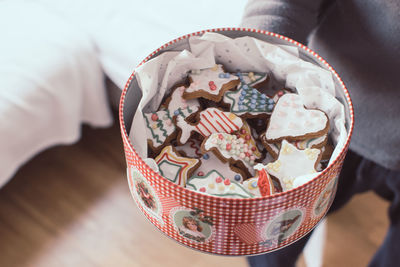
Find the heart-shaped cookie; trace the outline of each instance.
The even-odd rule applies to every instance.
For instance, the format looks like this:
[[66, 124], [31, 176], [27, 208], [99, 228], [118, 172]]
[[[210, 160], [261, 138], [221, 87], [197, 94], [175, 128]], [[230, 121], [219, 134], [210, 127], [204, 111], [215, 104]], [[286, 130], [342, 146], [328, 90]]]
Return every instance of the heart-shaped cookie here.
[[285, 139], [289, 141], [296, 141], [321, 136], [327, 133], [329, 129], [329, 120], [326, 114], [322, 111], [315, 109], [306, 109], [303, 104], [301, 97], [297, 94], [285, 94], [279, 99], [271, 116], [265, 135], [267, 142], [277, 142]]

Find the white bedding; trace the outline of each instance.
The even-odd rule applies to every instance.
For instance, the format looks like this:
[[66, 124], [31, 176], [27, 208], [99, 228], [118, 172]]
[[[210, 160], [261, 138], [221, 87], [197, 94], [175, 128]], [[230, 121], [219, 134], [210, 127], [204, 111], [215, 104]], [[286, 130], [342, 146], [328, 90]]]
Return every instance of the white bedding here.
[[104, 84], [104, 74], [111, 78], [113, 82], [122, 88], [137, 64], [155, 49], [172, 39], [187, 33], [209, 28], [238, 26], [246, 1], [237, 1], [221, 0], [217, 1], [149, 0], [144, 1], [132, 0], [0, 0], [0, 187], [9, 180], [20, 166], [40, 151], [57, 144], [68, 144], [79, 140], [81, 123], [86, 123], [98, 127], [108, 127], [112, 122]]
[[80, 136], [80, 126], [83, 121], [94, 126], [109, 126], [112, 120], [103, 82], [104, 76], [93, 46], [88, 37], [76, 28], [39, 5], [32, 3], [11, 2], [0, 2], [0, 139], [0, 186], [9, 180], [18, 168], [35, 154], [44, 149], [56, 144], [67, 144], [76, 141]]

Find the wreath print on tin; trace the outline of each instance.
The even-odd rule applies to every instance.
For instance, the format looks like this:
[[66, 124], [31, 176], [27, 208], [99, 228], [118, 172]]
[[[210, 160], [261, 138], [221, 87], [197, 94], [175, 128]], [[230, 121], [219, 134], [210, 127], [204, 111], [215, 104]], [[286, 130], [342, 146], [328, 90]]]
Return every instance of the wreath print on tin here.
[[287, 239], [294, 234], [301, 225], [304, 218], [305, 211], [301, 208], [294, 208], [285, 210], [276, 216], [266, 224], [263, 231], [265, 236], [265, 240], [259, 244], [267, 247], [271, 247], [278, 246]]
[[212, 240], [214, 235], [213, 218], [204, 214], [204, 211], [195, 207], [192, 209], [182, 207], [178, 207], [172, 209], [170, 213], [171, 220], [173, 224], [179, 235], [183, 237], [187, 240], [191, 242], [198, 243], [207, 243]]
[[[132, 182], [128, 185], [132, 186], [131, 191], [133, 195], [136, 200], [144, 210], [149, 215], [156, 219], [162, 227], [164, 223], [162, 219], [162, 206], [160, 201], [157, 195], [154, 190], [149, 184], [145, 178], [136, 168], [132, 166], [130, 171]], [[129, 167], [128, 170], [129, 173]]]
[[336, 188], [339, 176], [337, 176], [331, 180], [326, 187], [320, 194], [320, 195], [317, 200], [313, 206], [313, 214], [316, 218], [317, 217], [323, 214], [326, 210], [332, 203], [334, 199], [335, 193]]

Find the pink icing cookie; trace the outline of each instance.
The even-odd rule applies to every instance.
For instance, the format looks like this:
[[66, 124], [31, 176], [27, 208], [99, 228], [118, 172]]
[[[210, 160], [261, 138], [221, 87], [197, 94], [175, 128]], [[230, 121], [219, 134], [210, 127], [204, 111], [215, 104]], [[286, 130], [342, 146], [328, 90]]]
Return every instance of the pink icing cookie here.
[[327, 115], [322, 111], [314, 109], [306, 109], [304, 106], [300, 96], [296, 94], [285, 94], [279, 99], [271, 116], [265, 135], [267, 142], [277, 142], [285, 139], [289, 141], [293, 141], [302, 140], [314, 137], [318, 137], [327, 133], [329, 129], [329, 121]]
[[221, 100], [223, 95], [225, 91], [230, 90], [236, 87], [239, 83], [239, 79], [234, 75], [224, 72], [222, 65], [216, 65], [212, 68], [205, 69], [199, 70], [192, 70], [189, 75], [190, 84], [183, 94], [184, 99], [192, 99], [201, 97], [217, 102]]
[[280, 148], [278, 159], [273, 162], [269, 163], [265, 166], [261, 164], [257, 165], [257, 168], [263, 168], [271, 175], [279, 179], [282, 186], [284, 192], [293, 188], [294, 181], [301, 176], [315, 173], [318, 164], [320, 159], [321, 153], [321, 149], [312, 149], [308, 148], [304, 150], [300, 150], [285, 140], [283, 140], [281, 150]]
[[241, 118], [229, 112], [225, 112], [220, 110], [216, 108], [208, 108], [198, 113], [198, 122], [194, 124], [189, 123], [185, 120], [183, 116], [177, 116], [177, 120], [176, 124], [180, 131], [178, 135], [178, 142], [181, 144], [185, 144], [194, 131], [205, 137], [209, 136], [210, 134], [222, 132], [223, 133], [232, 133], [237, 131], [243, 126], [243, 122]]

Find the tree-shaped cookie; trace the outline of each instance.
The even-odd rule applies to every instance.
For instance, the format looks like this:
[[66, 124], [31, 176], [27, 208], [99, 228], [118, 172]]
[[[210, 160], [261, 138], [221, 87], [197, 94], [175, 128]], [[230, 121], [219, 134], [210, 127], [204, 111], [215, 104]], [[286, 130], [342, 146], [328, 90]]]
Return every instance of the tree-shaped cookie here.
[[227, 91], [224, 95], [223, 102], [230, 106], [230, 112], [234, 113], [239, 116], [250, 117], [255, 117], [266, 116], [272, 113], [275, 104], [274, 100], [266, 95], [259, 92], [255, 87], [258, 83], [262, 82], [267, 79], [266, 76], [259, 75], [259, 77], [255, 77], [257, 76], [251, 72], [245, 76], [238, 74], [240, 80], [240, 84], [236, 91]]
[[145, 128], [148, 143], [150, 147], [153, 152], [158, 153], [165, 145], [169, 143], [170, 140], [176, 136], [176, 128], [172, 120], [171, 115], [168, 110], [160, 110], [160, 111], [149, 113], [144, 113], [143, 115], [145, 120], [146, 130]]

